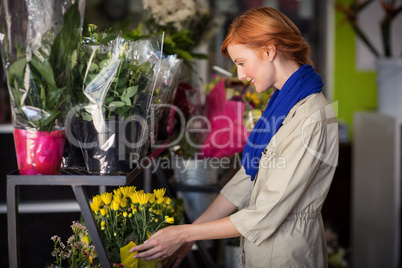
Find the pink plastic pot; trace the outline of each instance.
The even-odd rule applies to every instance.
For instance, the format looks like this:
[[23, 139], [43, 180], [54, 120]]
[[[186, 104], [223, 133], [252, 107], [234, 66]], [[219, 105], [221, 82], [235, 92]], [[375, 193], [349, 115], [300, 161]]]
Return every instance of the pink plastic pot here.
[[55, 175], [60, 173], [61, 162], [63, 154], [66, 137], [65, 132], [60, 130], [50, 132], [42, 131], [35, 131], [20, 129], [14, 129], [14, 137], [19, 173], [22, 175]]

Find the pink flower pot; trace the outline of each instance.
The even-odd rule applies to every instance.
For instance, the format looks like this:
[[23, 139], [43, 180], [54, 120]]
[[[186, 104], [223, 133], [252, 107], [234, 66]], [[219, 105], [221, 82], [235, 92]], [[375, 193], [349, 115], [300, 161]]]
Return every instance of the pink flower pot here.
[[64, 130], [58, 130], [50, 132], [42, 131], [35, 131], [20, 129], [14, 129], [14, 138], [17, 157], [18, 167], [20, 175], [55, 175], [60, 173], [61, 162], [63, 154], [66, 137]]

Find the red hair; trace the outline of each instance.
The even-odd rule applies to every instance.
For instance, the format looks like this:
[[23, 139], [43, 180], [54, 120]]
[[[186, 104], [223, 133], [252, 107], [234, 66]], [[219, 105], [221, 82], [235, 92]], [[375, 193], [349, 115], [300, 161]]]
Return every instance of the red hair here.
[[302, 37], [300, 30], [296, 26], [289, 18], [279, 11], [270, 7], [261, 7], [254, 9], [248, 10], [234, 20], [230, 27], [227, 35], [221, 47], [221, 51], [224, 56], [229, 57], [227, 49], [229, 44], [240, 44], [259, 51], [264, 50], [267, 46], [272, 45], [276, 46], [276, 51], [286, 60], [290, 60], [294, 61], [300, 65], [307, 64], [313, 65], [310, 52], [310, 47], [306, 40]]

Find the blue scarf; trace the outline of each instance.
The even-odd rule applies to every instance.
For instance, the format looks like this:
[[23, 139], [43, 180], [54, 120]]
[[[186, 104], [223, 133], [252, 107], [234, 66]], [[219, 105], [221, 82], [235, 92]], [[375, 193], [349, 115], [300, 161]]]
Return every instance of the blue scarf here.
[[276, 90], [272, 96], [264, 112], [253, 129], [248, 139], [243, 151], [241, 164], [245, 169], [247, 174], [251, 176], [251, 180], [253, 181], [258, 171], [259, 162], [263, 151], [269, 143], [272, 137], [274, 136], [281, 126], [283, 121], [291, 109], [296, 103], [314, 93], [320, 92], [322, 89], [323, 83], [319, 74], [315, 72], [312, 66], [308, 65], [302, 65], [297, 71], [290, 76], [283, 86], [281, 90]]

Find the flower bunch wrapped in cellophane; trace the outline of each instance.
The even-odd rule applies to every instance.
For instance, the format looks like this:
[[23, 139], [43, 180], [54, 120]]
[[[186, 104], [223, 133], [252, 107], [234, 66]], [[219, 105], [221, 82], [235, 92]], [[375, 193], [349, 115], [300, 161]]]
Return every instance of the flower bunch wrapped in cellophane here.
[[163, 57], [160, 66], [159, 75], [155, 87], [155, 92], [158, 92], [158, 98], [153, 99], [153, 102], [151, 108], [151, 114], [149, 122], [150, 137], [150, 141], [154, 144], [158, 142], [158, 140], [164, 140], [168, 138], [168, 136], [172, 134], [172, 127], [168, 123], [169, 114], [172, 112], [173, 106], [173, 100], [176, 92], [178, 81], [178, 76], [180, 73], [180, 68], [182, 60], [178, 59], [177, 55], [170, 55]]
[[71, 106], [71, 86], [73, 82], [72, 71], [77, 62], [77, 52], [82, 29], [85, 1], [81, 0], [53, 1], [55, 0], [42, 1], [4, 0], [0, 6], [0, 48], [4, 69], [7, 76], [7, 80], [13, 117], [13, 126], [18, 129], [25, 129], [49, 132], [65, 128], [63, 121]]
[[[145, 193], [143, 190], [137, 191], [135, 186], [120, 187], [110, 192], [103, 193], [92, 198], [91, 207], [104, 244], [112, 262], [124, 264], [125, 260], [121, 258], [124, 254], [120, 254], [122, 248], [126, 246], [125, 253], [135, 244], [141, 244], [148, 239], [150, 235], [162, 228], [175, 224], [179, 224], [181, 220], [183, 211], [181, 203], [182, 199], [172, 199], [164, 195], [167, 189], [156, 189], [151, 193]], [[132, 257], [126, 259], [134, 261]], [[131, 247], [126, 245], [131, 243]]]
[[74, 99], [77, 112], [72, 124], [73, 133], [77, 138], [76, 146], [82, 149], [88, 172], [93, 173], [108, 174], [114, 172], [127, 172], [133, 169], [130, 159], [138, 159], [146, 154], [149, 136], [149, 130], [147, 126], [147, 121], [150, 115], [150, 107], [153, 102], [159, 100], [159, 89], [154, 89], [158, 76], [162, 54], [163, 34], [150, 36], [136, 41], [129, 41], [124, 39], [121, 32], [99, 31], [96, 25], [89, 24], [87, 32], [83, 36], [78, 58], [78, 63], [75, 69], [75, 76]]

